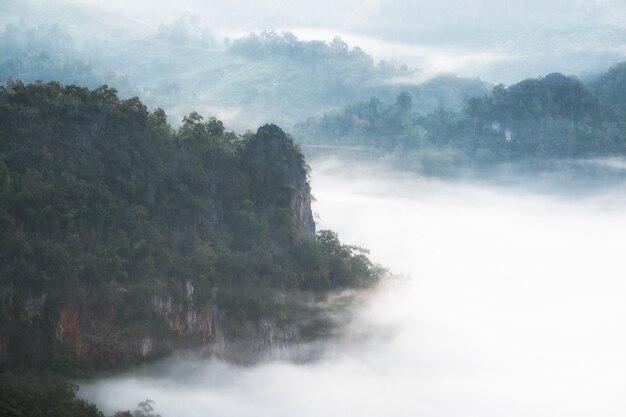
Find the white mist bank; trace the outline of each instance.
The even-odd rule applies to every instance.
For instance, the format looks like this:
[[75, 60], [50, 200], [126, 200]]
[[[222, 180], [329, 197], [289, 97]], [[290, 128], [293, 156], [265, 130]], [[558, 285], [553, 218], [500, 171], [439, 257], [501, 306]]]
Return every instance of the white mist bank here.
[[625, 416], [626, 408], [622, 393], [626, 392], [626, 263], [623, 258], [626, 239], [626, 205], [622, 189], [588, 198], [564, 199], [520, 190], [426, 180], [373, 168], [347, 167], [334, 161], [313, 164], [313, 187], [321, 227], [336, 230], [344, 241], [371, 248], [372, 259], [409, 278], [380, 291], [355, 320], [353, 331], [369, 330], [373, 336], [365, 340], [349, 337], [329, 347], [325, 357], [312, 364], [267, 363], [251, 368], [233, 367], [220, 362], [175, 358], [140, 375], [122, 376], [84, 385], [79, 393], [108, 412], [131, 408], [146, 397], [156, 401], [156, 411], [165, 417], [234, 416], [397, 416], [451, 417], [554, 416]]
[[[191, 16], [196, 29], [205, 34], [200, 38], [218, 49], [226, 37], [237, 38], [252, 32], [291, 30], [302, 39], [331, 40], [340, 34], [352, 47], [359, 46], [376, 60], [398, 60], [421, 71], [413, 77], [404, 77], [395, 81], [402, 84], [416, 84], [436, 74], [453, 72], [462, 77], [479, 77], [488, 82], [509, 84], [555, 72], [585, 76], [602, 72], [617, 63], [625, 60], [626, 6], [623, 0], [474, 0], [470, 2], [463, 0], [317, 0], [233, 0], [226, 2], [203, 0], [179, 0], [175, 2], [160, 0], [108, 0], [0, 0], [0, 29], [9, 23], [20, 25], [58, 24], [73, 35], [77, 45], [84, 44], [85, 49], [93, 48], [92, 43], [128, 41], [153, 35], [162, 24], [169, 25]], [[155, 62], [180, 59], [174, 56], [151, 55], [145, 50], [146, 73], [151, 73]], [[185, 74], [172, 74], [174, 81]]]

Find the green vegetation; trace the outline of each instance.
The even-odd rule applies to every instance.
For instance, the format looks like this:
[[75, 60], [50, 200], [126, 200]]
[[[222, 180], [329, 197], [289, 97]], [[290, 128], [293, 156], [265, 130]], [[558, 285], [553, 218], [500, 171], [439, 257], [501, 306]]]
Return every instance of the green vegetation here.
[[591, 85], [585, 85], [575, 78], [556, 74], [537, 79], [529, 79], [508, 87], [498, 85], [487, 96], [468, 98], [463, 109], [459, 112], [441, 109], [425, 114], [414, 111], [412, 96], [406, 92], [399, 95], [394, 104], [385, 105], [378, 99], [353, 104], [298, 125], [296, 131], [304, 144], [361, 146], [366, 153], [393, 155], [397, 163], [435, 175], [451, 175], [467, 168], [483, 168], [506, 162], [530, 161], [534, 163], [557, 158], [579, 158], [626, 154], [626, 125], [624, 121], [626, 65], [622, 64], [614, 68]]
[[136, 89], [132, 88], [128, 80], [109, 68], [103, 66], [82, 52], [73, 38], [58, 25], [52, 24], [29, 27], [8, 24], [0, 34], [0, 82], [3, 83], [9, 79], [16, 78], [31, 82], [39, 80], [56, 81], [66, 84], [73, 84], [91, 88], [95, 88], [103, 84], [113, 85], [125, 96], [129, 96], [139, 93]]
[[133, 412], [129, 411], [119, 411], [114, 414], [113, 417], [161, 417], [161, 414], [154, 414], [154, 406], [155, 402], [149, 399], [147, 399], [137, 404], [137, 408]]
[[592, 83], [591, 86], [596, 95], [601, 102], [619, 117], [622, 121], [626, 120], [626, 61], [615, 66]]
[[[221, 121], [190, 113], [177, 130], [167, 124], [164, 110], [149, 112], [138, 99], [120, 100], [113, 89], [104, 86], [94, 90], [55, 83], [24, 84], [13, 81], [0, 89], [0, 265], [0, 338], [2, 368], [20, 366], [78, 375], [93, 369], [124, 366], [185, 346], [205, 345], [216, 337], [214, 329], [222, 323], [254, 322], [262, 318], [281, 320], [289, 309], [296, 309], [291, 320], [315, 321], [316, 301], [328, 291], [365, 287], [377, 281], [383, 271], [368, 260], [363, 249], [341, 244], [334, 233], [325, 230], [316, 235], [311, 213], [307, 171], [302, 154], [276, 125], [268, 125], [242, 136], [226, 131]], [[297, 300], [308, 300], [297, 313]]]
[[298, 40], [292, 33], [263, 32], [227, 41], [226, 45], [219, 45], [210, 35], [185, 19], [179, 19], [170, 25], [163, 25], [151, 35], [107, 42], [76, 40], [56, 24], [33, 27], [8, 25], [0, 35], [0, 82], [16, 77], [26, 82], [53, 81], [93, 88], [106, 84], [117, 89], [123, 98], [138, 95], [151, 107], [161, 107], [178, 119], [192, 109], [216, 109], [240, 125], [248, 126], [261, 120], [272, 120], [289, 128], [309, 116], [372, 96], [387, 100], [406, 88], [415, 98], [421, 111], [431, 111], [438, 107], [459, 109], [463, 98], [487, 94], [488, 90], [480, 80], [467, 80], [446, 76], [415, 87], [398, 84], [414, 75], [415, 71], [404, 65], [382, 61], [377, 63], [359, 47], [351, 48], [338, 37], [331, 42]]
[[102, 413], [97, 410], [96, 406], [85, 401], [75, 398], [78, 387], [59, 378], [49, 376], [45, 377], [40, 377], [32, 375], [16, 375], [5, 373], [0, 375], [0, 416], [5, 417], [104, 417]]

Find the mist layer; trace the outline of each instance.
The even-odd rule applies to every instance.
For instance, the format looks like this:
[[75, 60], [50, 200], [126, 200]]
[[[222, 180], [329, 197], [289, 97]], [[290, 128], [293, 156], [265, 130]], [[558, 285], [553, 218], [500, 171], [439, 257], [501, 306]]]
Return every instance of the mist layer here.
[[511, 187], [442, 182], [389, 172], [380, 167], [349, 166], [336, 161], [314, 162], [313, 186], [321, 228], [337, 229], [342, 240], [370, 248], [372, 258], [403, 276], [382, 288], [364, 305], [343, 338], [330, 343], [322, 360], [306, 364], [274, 362], [246, 368], [190, 357], [176, 357], [131, 376], [121, 376], [83, 385], [80, 393], [107, 412], [131, 408], [147, 397], [156, 402], [155, 409], [164, 416], [382, 416], [590, 416], [624, 416], [626, 409], [622, 396], [626, 389], [626, 337], [623, 330], [626, 319], [623, 244], [626, 239], [626, 212], [622, 187], [567, 197], [567, 189], [558, 194], [533, 192], [522, 183]]

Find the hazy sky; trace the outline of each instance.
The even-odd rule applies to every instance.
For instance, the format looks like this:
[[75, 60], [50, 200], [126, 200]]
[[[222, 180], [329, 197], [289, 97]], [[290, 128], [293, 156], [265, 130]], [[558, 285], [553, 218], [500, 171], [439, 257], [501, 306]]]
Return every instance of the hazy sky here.
[[[464, 0], [315, 0], [233, 0], [225, 3], [202, 0], [180, 0], [173, 2], [161, 0], [110, 1], [90, 0], [5, 0], [0, 6], [10, 12], [30, 4], [40, 20], [59, 17], [75, 28], [83, 26], [84, 32], [97, 25], [131, 27], [136, 33], [148, 33], [163, 22], [170, 22], [182, 15], [194, 16], [218, 37], [237, 36], [253, 31], [270, 30], [291, 30], [304, 39], [330, 39], [339, 34], [353, 46], [358, 45], [379, 59], [397, 59], [430, 73], [441, 72], [455, 72], [461, 75], [480, 76], [492, 82], [512, 82], [527, 76], [538, 76], [555, 71], [577, 74], [602, 70], [616, 62], [626, 59], [626, 4], [624, 0], [477, 0], [469, 2]], [[12, 2], [21, 6], [9, 7]], [[55, 16], [60, 9], [66, 10]]]
[[208, 0], [181, 0], [174, 2], [159, 0], [111, 0], [104, 2], [97, 0], [53, 0], [60, 4], [64, 3], [101, 8], [151, 23], [172, 19], [173, 14], [191, 12], [203, 16], [215, 16], [216, 20], [210, 23], [220, 25], [219, 19], [228, 24], [236, 23], [238, 27], [253, 30], [284, 26], [307, 26], [358, 30], [365, 25], [382, 22], [397, 29], [406, 27], [417, 30], [424, 25], [437, 30], [448, 29], [451, 22], [469, 23], [473, 21], [496, 22], [500, 20], [520, 22], [533, 16], [549, 15], [579, 18], [585, 15], [624, 25], [624, 0], [477, 0], [470, 2], [463, 0], [344, 0], [340, 1], [326, 0], [233, 0], [229, 2], [216, 2]]
[[626, 416], [626, 337], [623, 331], [626, 320], [626, 267], [623, 261], [623, 243], [626, 239], [626, 201], [623, 186], [585, 197], [566, 198], [515, 187], [504, 188], [420, 179], [410, 174], [390, 173], [380, 167], [363, 167], [327, 162], [313, 164], [313, 186], [322, 227], [337, 230], [344, 241], [369, 247], [373, 258], [409, 278], [380, 291], [361, 312], [351, 329], [370, 330], [374, 336], [368, 340], [338, 342], [329, 347], [328, 355], [321, 361], [303, 365], [276, 362], [248, 368], [231, 367], [217, 361], [173, 360], [148, 372], [104, 380], [84, 386], [82, 393], [108, 411], [133, 407], [138, 401], [151, 397], [162, 416], [197, 417], [212, 415], [228, 417], [256, 416], [469, 417], [553, 417]]

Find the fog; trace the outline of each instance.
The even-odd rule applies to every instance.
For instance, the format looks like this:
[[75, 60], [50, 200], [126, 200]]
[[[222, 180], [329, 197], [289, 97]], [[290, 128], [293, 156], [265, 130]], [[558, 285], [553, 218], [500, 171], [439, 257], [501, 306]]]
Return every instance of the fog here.
[[267, 30], [290, 30], [302, 37], [315, 33], [316, 39], [333, 37], [340, 34], [354, 46], [359, 46], [378, 59], [398, 59], [431, 75], [443, 72], [454, 72], [462, 76], [479, 76], [492, 83], [511, 83], [527, 77], [535, 77], [558, 71], [568, 74], [585, 74], [603, 70], [626, 57], [626, 6], [622, 0], [556, 0], [547, 2], [535, 0], [480, 0], [471, 2], [456, 0], [380, 0], [354, 1], [264, 0], [260, 1], [240, 0], [219, 3], [202, 0], [182, 0], [174, 3], [161, 0], [112, 1], [104, 2], [93, 0], [23, 0], [18, 2], [6, 0], [0, 3], [0, 23], [15, 22], [30, 24], [57, 22], [80, 39], [117, 37], [121, 39], [153, 33], [163, 23], [171, 23], [182, 16], [193, 16], [218, 39]]
[[[105, 84], [116, 89], [122, 98], [139, 97], [149, 109], [163, 108], [175, 126], [191, 111], [220, 118], [229, 128], [241, 133], [271, 121], [292, 132], [297, 124], [324, 113], [374, 96], [391, 103], [402, 90], [414, 93], [415, 112], [429, 113], [440, 107], [458, 112], [464, 98], [482, 95], [495, 83], [511, 84], [557, 72], [591, 81], [626, 58], [626, 4], [621, 0], [589, 1], [562, 0], [549, 2], [480, 0], [468, 3], [457, 0], [373, 0], [361, 1], [245, 0], [217, 3], [204, 0], [181, 0], [173, 3], [160, 0], [112, 1], [81, 0], [0, 0], [0, 82], [18, 78], [24, 82], [53, 81], [95, 88]], [[320, 44], [285, 41], [281, 47], [264, 38], [267, 49], [240, 39], [267, 31], [278, 33], [290, 32], [302, 41], [332, 41], [339, 36], [348, 48], [341, 53], [312, 53]], [[429, 85], [427, 81], [452, 74], [466, 79]], [[469, 86], [483, 81], [484, 91]]]
[[[140, 400], [151, 398], [162, 416], [437, 416], [624, 416], [626, 411], [623, 395], [626, 390], [626, 302], [626, 265], [623, 260], [626, 237], [626, 204], [623, 185], [599, 188], [593, 185], [570, 194], [568, 188], [555, 193], [535, 183], [520, 181], [505, 186], [492, 183], [444, 182], [391, 171], [382, 166], [363, 166], [335, 160], [313, 161], [313, 187], [320, 227], [336, 230], [344, 241], [371, 248], [371, 257], [400, 276], [382, 287], [361, 308], [342, 338], [328, 342], [321, 359], [303, 364], [272, 362], [245, 368], [183, 355], [138, 372], [82, 385], [80, 395], [96, 403], [106, 413], [134, 407]], [[624, 164], [611, 163], [618, 171]]]

